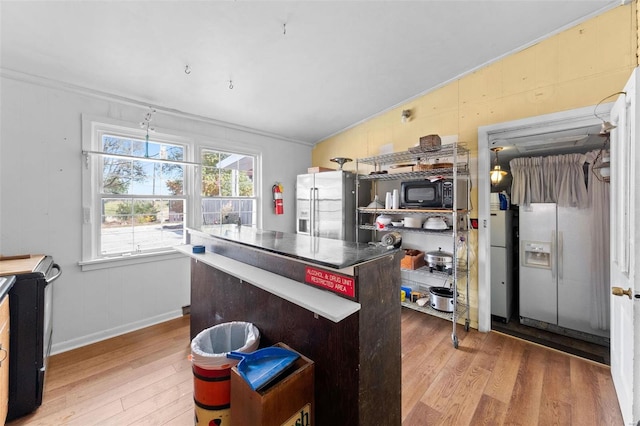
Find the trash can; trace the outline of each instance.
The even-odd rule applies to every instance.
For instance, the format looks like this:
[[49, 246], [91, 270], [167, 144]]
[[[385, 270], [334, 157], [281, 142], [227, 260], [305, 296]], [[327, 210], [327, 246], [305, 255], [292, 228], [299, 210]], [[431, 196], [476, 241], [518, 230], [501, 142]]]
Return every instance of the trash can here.
[[260, 336], [258, 329], [253, 324], [245, 322], [231, 322], [220, 324], [204, 330], [197, 335], [191, 342], [191, 356], [194, 381], [195, 426], [215, 424], [227, 425], [231, 423], [230, 402], [230, 369], [240, 361], [227, 358], [226, 354], [232, 351], [241, 352], [253, 352], [258, 348]]

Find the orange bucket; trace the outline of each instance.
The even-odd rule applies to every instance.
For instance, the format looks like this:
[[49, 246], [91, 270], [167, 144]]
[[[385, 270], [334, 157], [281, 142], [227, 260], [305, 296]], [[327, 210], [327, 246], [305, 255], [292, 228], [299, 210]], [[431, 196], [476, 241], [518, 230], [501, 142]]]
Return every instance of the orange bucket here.
[[[193, 364], [194, 386], [193, 391], [195, 406], [195, 426], [208, 426], [211, 424], [230, 425], [230, 368], [212, 369], [205, 369]], [[221, 420], [218, 422], [210, 423], [215, 420]]]

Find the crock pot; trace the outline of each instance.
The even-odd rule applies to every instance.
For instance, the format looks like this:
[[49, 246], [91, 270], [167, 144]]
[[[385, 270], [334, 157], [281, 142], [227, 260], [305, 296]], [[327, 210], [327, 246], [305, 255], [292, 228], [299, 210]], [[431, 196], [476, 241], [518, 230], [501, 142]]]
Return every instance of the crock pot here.
[[396, 232], [390, 232], [382, 236], [381, 241], [382, 244], [388, 247], [391, 246], [397, 248], [401, 246], [402, 240], [402, 236], [400, 233]]
[[451, 272], [453, 263], [453, 254], [443, 251], [442, 251], [440, 247], [437, 251], [432, 251], [425, 253], [425, 258], [426, 262], [429, 267], [431, 272], [435, 269], [435, 270], [445, 272]]
[[432, 308], [439, 311], [448, 312], [453, 312], [454, 308], [453, 290], [449, 288], [445, 287], [430, 287], [429, 291], [430, 293], [430, 304]]

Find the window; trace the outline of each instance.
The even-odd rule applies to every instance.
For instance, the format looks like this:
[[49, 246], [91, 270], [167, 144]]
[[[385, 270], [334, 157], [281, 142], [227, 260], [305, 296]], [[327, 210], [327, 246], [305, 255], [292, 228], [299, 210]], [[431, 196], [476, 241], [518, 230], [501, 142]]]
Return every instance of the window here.
[[176, 245], [183, 243], [185, 238], [185, 220], [189, 208], [187, 204], [190, 198], [188, 181], [189, 171], [194, 166], [186, 160], [192, 142], [177, 136], [147, 133], [140, 129], [126, 127], [120, 124], [107, 124], [83, 118], [83, 145], [86, 163], [83, 169], [83, 202], [84, 214], [83, 237], [83, 263], [90, 263], [105, 259], [122, 258], [138, 254], [150, 254], [164, 252]]
[[100, 252], [101, 256], [119, 255], [124, 253], [145, 252], [166, 248], [181, 243], [184, 238], [184, 216], [186, 200], [184, 196], [184, 171], [185, 165], [163, 161], [167, 160], [180, 161], [184, 160], [184, 147], [179, 145], [143, 140], [107, 133], [101, 133], [102, 163], [100, 202], [101, 211], [100, 224]]
[[256, 160], [255, 156], [203, 149], [201, 153], [202, 170], [201, 175], [201, 195], [202, 225], [210, 225], [240, 222], [245, 225], [256, 225], [256, 204], [254, 174]]
[[228, 223], [239, 223], [254, 226], [258, 223], [257, 180], [256, 168], [259, 163], [259, 154], [223, 151], [209, 146], [196, 149], [196, 141], [179, 135], [151, 132], [147, 138], [146, 130], [115, 120], [84, 116], [83, 121], [83, 258], [80, 264], [84, 270], [102, 268], [115, 261], [136, 263], [150, 256], [178, 256], [169, 249], [185, 241], [185, 226], [197, 227]]

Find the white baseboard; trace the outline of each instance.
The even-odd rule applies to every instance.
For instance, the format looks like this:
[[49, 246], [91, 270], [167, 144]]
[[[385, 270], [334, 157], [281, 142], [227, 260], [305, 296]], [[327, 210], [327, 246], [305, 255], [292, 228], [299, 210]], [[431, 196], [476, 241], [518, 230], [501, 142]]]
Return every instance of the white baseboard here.
[[62, 353], [74, 349], [111, 338], [134, 331], [183, 316], [182, 309], [178, 310], [172, 311], [160, 315], [106, 330], [59, 343], [52, 344], [51, 349], [51, 355]]

